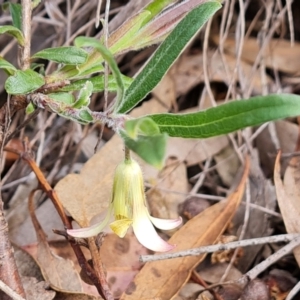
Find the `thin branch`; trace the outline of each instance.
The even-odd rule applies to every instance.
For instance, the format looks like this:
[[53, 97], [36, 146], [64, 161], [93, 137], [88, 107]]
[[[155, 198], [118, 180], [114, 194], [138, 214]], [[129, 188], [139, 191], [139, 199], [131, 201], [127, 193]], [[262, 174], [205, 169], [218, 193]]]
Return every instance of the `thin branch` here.
[[0, 281], [0, 290], [4, 291], [3, 292], [9, 296], [14, 300], [26, 300], [18, 294], [8, 286], [1, 280]]
[[[299, 234], [297, 235], [291, 239], [290, 243], [283, 247], [256, 266], [245, 274], [243, 277], [246, 277], [252, 280], [274, 263], [290, 252], [296, 247], [300, 244], [300, 236]], [[290, 237], [290, 234], [286, 235]]]
[[286, 300], [290, 300], [294, 298], [299, 291], [300, 289], [300, 280], [293, 288], [289, 293], [286, 299]]
[[300, 234], [286, 234], [284, 235], [278, 235], [267, 237], [258, 238], [239, 241], [227, 243], [201, 247], [173, 253], [169, 253], [157, 255], [148, 255], [140, 256], [140, 261], [145, 263], [146, 262], [162, 260], [175, 258], [189, 256], [196, 256], [205, 253], [212, 253], [218, 251], [224, 251], [234, 249], [239, 247], [243, 247], [252, 246], [271, 243], [288, 242], [295, 240], [296, 238], [300, 238]]

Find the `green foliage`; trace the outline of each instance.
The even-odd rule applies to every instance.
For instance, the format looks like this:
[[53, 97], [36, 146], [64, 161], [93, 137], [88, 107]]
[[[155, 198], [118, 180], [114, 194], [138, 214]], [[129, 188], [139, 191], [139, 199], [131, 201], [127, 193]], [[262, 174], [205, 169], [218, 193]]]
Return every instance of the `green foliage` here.
[[148, 163], [160, 170], [163, 166], [164, 159], [167, 141], [168, 135], [164, 133], [163, 134], [159, 134], [147, 136], [143, 135], [139, 135], [134, 139], [130, 138], [125, 131], [121, 131], [120, 134], [124, 141], [126, 146], [137, 154]]
[[151, 92], [156, 85], [160, 82], [162, 78], [189, 42], [204, 24], [221, 6], [219, 2], [212, 1], [203, 4], [191, 11], [175, 28], [158, 49], [141, 72], [140, 72], [131, 85], [126, 91], [124, 99], [116, 109], [116, 113], [125, 113], [133, 108]]
[[20, 30], [22, 29], [22, 8], [21, 4], [15, 3], [9, 3], [9, 8], [12, 18], [13, 26], [14, 26]]
[[87, 52], [79, 48], [70, 46], [71, 47], [64, 47], [50, 48], [44, 49], [38, 52], [31, 57], [34, 58], [40, 58], [68, 65], [75, 65], [82, 64], [87, 60], [88, 54]]
[[45, 84], [44, 78], [41, 75], [34, 71], [30, 69], [23, 71], [19, 70], [15, 71], [15, 74], [11, 76], [6, 80], [5, 84], [5, 88], [8, 94], [14, 95], [21, 94], [26, 94], [34, 91], [41, 87], [41, 86]]
[[151, 2], [150, 2], [146, 8], [145, 7], [145, 11], [149, 11], [150, 12], [149, 16], [145, 19], [143, 25], [145, 25], [146, 24], [156, 16], [165, 8], [169, 5], [176, 2], [176, 0], [155, 0]]
[[102, 56], [108, 64], [115, 78], [117, 85], [117, 99], [116, 104], [120, 103], [123, 98], [124, 92], [124, 85], [122, 79], [122, 75], [112, 54], [107, 48], [101, 44], [101, 42], [94, 38], [84, 37], [79, 37], [75, 39], [75, 44], [79, 47], [92, 47], [94, 48], [101, 53]]
[[160, 134], [160, 131], [158, 125], [150, 118], [144, 117], [146, 118], [142, 118], [130, 120], [125, 123], [125, 129], [128, 136], [133, 139], [136, 139], [138, 135], [144, 135], [151, 136], [155, 135]]
[[19, 45], [24, 46], [24, 40], [23, 33], [17, 27], [10, 25], [6, 25], [4, 26], [0, 26], [0, 34], [4, 34], [5, 33], [10, 35], [17, 39]]
[[300, 96], [291, 94], [273, 94], [273, 95], [253, 97], [247, 100], [232, 101], [225, 104], [202, 111], [188, 114], [158, 114], [149, 116], [158, 126], [161, 132], [165, 132], [172, 137], [197, 138], [206, 138], [232, 132], [250, 126], [259, 125], [266, 122], [300, 115]]
[[4, 69], [9, 75], [13, 75], [17, 70], [15, 67], [2, 57], [0, 55], [0, 69]]
[[75, 100], [74, 96], [70, 93], [64, 92], [57, 92], [55, 93], [51, 93], [47, 95], [49, 98], [61, 103], [65, 104], [67, 106], [72, 106], [74, 104]]
[[121, 53], [125, 50], [133, 46], [132, 41], [140, 29], [143, 23], [147, 20], [150, 15], [150, 11], [142, 11], [128, 20], [124, 23], [121, 29], [113, 33], [110, 39], [110, 46], [111, 44], [110, 51], [113, 53]]
[[85, 85], [82, 87], [79, 93], [75, 103], [73, 105], [74, 108], [80, 108], [84, 106], [88, 106], [90, 103], [90, 97], [92, 93], [93, 89], [93, 85], [91, 81], [86, 81]]
[[[75, 81], [59, 90], [64, 91], [77, 91], [84, 87], [85, 84], [87, 80], [90, 81], [93, 85], [93, 93], [98, 92], [104, 91], [105, 88], [104, 75], [99, 75], [101, 76], [97, 76], [87, 79], [83, 79]], [[108, 87], [107, 87], [109, 92], [116, 92], [118, 87], [114, 76], [110, 75], [108, 77]], [[122, 75], [121, 75], [124, 86], [125, 89], [129, 87], [132, 82], [132, 78]]]

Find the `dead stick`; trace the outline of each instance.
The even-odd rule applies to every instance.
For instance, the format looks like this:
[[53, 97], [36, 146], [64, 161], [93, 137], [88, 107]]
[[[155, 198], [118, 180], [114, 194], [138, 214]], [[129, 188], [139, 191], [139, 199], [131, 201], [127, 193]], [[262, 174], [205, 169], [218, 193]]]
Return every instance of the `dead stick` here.
[[148, 255], [140, 256], [140, 262], [147, 262], [161, 260], [169, 259], [188, 256], [196, 256], [205, 253], [212, 253], [218, 251], [224, 251], [234, 249], [239, 247], [243, 247], [252, 246], [270, 243], [289, 242], [300, 236], [299, 234], [287, 234], [283, 235], [278, 235], [267, 237], [244, 240], [223, 244], [219, 244], [192, 249], [185, 250], [183, 251], [158, 255]]
[[22, 297], [13, 290], [8, 286], [1, 280], [0, 281], [0, 290], [2, 290], [5, 294], [9, 296], [14, 300], [24, 300], [26, 299]]

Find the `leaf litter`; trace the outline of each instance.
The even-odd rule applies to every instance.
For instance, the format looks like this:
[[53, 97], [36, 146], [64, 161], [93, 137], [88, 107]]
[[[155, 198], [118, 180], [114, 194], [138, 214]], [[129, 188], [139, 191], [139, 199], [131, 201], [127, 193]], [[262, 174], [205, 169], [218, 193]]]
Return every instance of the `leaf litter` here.
[[[149, 194], [153, 189], [157, 192], [151, 196], [149, 205], [158, 216], [178, 213], [177, 204], [184, 205], [191, 197], [190, 193], [197, 179], [202, 176], [202, 181], [193, 198], [206, 200], [213, 204], [187, 222], [184, 226], [172, 235], [178, 250], [217, 242], [217, 238], [223, 231], [239, 236], [243, 227], [247, 210], [250, 214], [243, 238], [264, 236], [276, 232], [299, 232], [298, 220], [300, 215], [297, 206], [299, 198], [297, 188], [298, 156], [289, 157], [296, 149], [298, 130], [295, 119], [275, 122], [275, 131], [270, 126], [248, 129], [231, 136], [198, 141], [198, 140], [169, 139], [167, 158], [178, 163], [178, 167], [162, 180], [162, 173], [171, 167], [166, 165], [165, 170], [159, 173], [142, 162]], [[198, 45], [204, 41], [201, 34], [171, 69], [163, 81], [153, 92], [153, 98], [135, 110], [132, 114], [141, 115], [151, 112], [182, 112], [184, 108], [194, 110], [238, 98], [281, 90], [297, 93], [299, 81], [297, 77], [298, 72], [300, 27], [297, 20], [293, 20], [296, 40], [293, 46], [289, 40], [287, 9], [274, 3], [273, 11], [262, 8], [258, 1], [253, 1], [246, 15], [239, 14], [239, 9], [234, 10], [229, 1], [225, 1], [221, 18], [228, 23], [224, 28], [216, 19], [212, 23], [208, 52], [204, 53]], [[34, 127], [25, 132], [33, 142], [32, 146], [39, 150], [38, 158], [46, 174], [51, 174], [50, 178], [66, 209], [82, 227], [90, 224], [101, 211], [105, 211], [110, 197], [112, 177], [116, 164], [123, 158], [121, 144], [116, 135], [108, 141], [101, 141], [105, 145], [86, 163], [86, 158], [92, 154], [90, 141], [85, 148], [85, 138], [93, 133], [92, 128], [84, 128], [61, 119], [54, 119], [45, 114], [39, 116]], [[116, 297], [123, 299], [173, 299], [178, 294], [176, 300], [205, 299], [199, 291], [200, 284], [192, 273], [194, 269], [209, 284], [220, 283], [220, 275], [217, 279], [205, 275], [202, 270], [213, 273], [217, 265], [224, 273], [229, 265], [239, 276], [261, 260], [265, 259], [281, 247], [273, 244], [258, 248], [254, 251], [243, 249], [244, 253], [232, 261], [212, 263], [208, 255], [204, 260], [204, 255], [198, 257], [148, 263], [140, 270], [141, 266], [138, 262], [138, 254], [129, 257], [126, 265], [126, 255], [114, 251], [125, 249], [124, 240], [115, 248], [117, 238], [108, 235], [101, 247], [111, 285]], [[30, 220], [23, 204], [34, 184], [26, 191], [26, 184], [31, 185], [29, 178], [23, 179], [24, 186], [18, 184], [18, 194], [14, 188], [21, 175], [28, 175], [28, 170], [20, 171], [21, 162], [15, 161], [6, 176], [4, 185], [9, 184], [3, 195], [11, 221], [11, 238], [26, 249], [34, 246], [33, 232], [22, 226]], [[39, 23], [33, 36], [33, 53], [42, 49], [37, 36], [51, 36], [57, 41], [66, 39], [63, 23], [65, 17], [72, 18], [72, 34], [85, 24], [91, 23], [86, 32], [95, 33], [93, 18], [95, 1], [91, 1], [65, 14], [61, 9], [64, 4], [50, 6], [40, 11], [41, 16], [48, 14], [50, 25]], [[298, 267], [293, 257], [289, 256], [284, 260], [278, 261], [273, 269], [267, 270], [259, 283], [261, 287], [277, 299], [284, 299], [299, 278]], [[252, 153], [250, 173], [250, 205], [243, 201], [237, 210], [238, 198], [229, 208], [219, 199], [231, 198], [234, 183], [241, 178], [237, 173], [245, 143]], [[146, 49], [133, 60], [130, 54], [122, 59], [125, 71], [133, 74], [144, 61], [152, 50]], [[62, 259], [55, 256], [64, 256], [53, 252], [55, 247], [48, 248], [47, 242], [43, 238], [40, 250], [40, 270], [50, 261]], [[84, 288], [84, 294], [69, 294], [57, 292], [54, 299], [100, 299], [95, 290], [91, 292]], [[277, 157], [274, 176], [279, 210], [274, 211], [274, 186], [272, 180], [273, 170], [278, 144], [282, 150], [281, 168]], [[70, 174], [60, 181], [60, 168], [67, 168], [67, 173], [71, 173], [74, 162], [85, 163], [79, 174]], [[41, 221], [45, 218], [40, 209], [45, 205], [44, 215], [47, 210], [45, 198], [37, 197], [36, 203], [39, 207], [36, 214]], [[50, 217], [46, 226], [48, 235], [53, 239], [50, 228], [62, 229], [53, 212], [53, 224]], [[246, 288], [239, 291], [245, 300], [256, 289], [256, 282], [251, 282]], [[143, 254], [134, 238], [130, 236], [131, 251]], [[233, 36], [240, 29], [243, 19], [246, 23], [246, 35]], [[127, 19], [130, 9], [121, 9], [119, 19]], [[100, 97], [93, 104], [96, 111], [104, 106]], [[35, 274], [39, 281], [29, 281], [31, 286], [42, 286], [41, 278]], [[4, 48], [4, 53], [13, 60], [18, 56]], [[14, 205], [8, 200], [14, 195], [20, 205]], [[43, 44], [50, 47], [55, 45], [50, 38]], [[297, 247], [293, 253], [299, 264], [299, 255]], [[224, 291], [218, 290], [223, 299], [229, 299]], [[71, 251], [65, 242], [64, 246], [69, 258]], [[189, 296], [183, 292], [184, 287], [192, 290]], [[294, 10], [300, 9], [299, 2], [292, 5]], [[266, 16], [259, 15], [259, 9], [266, 10]], [[165, 198], [170, 201], [170, 205], [161, 205]], [[133, 1], [129, 1], [128, 7], [138, 6]], [[265, 36], [262, 28], [268, 28], [269, 35]], [[80, 278], [78, 265], [74, 276]], [[236, 280], [229, 271], [227, 279]], [[110, 135], [109, 129], [105, 129], [104, 137]], [[10, 126], [11, 132], [20, 120]], [[121, 2], [114, 2], [115, 7], [121, 7]], [[52, 281], [44, 273], [44, 280]], [[116, 23], [118, 18], [114, 18], [111, 26]], [[236, 50], [242, 44], [241, 53]], [[56, 263], [51, 263], [50, 272]], [[287, 280], [290, 284], [282, 287]], [[55, 271], [60, 276], [64, 276], [59, 271]], [[67, 43], [71, 43], [70, 34]], [[79, 285], [85, 286], [82, 280]], [[192, 244], [193, 240], [200, 244]], [[231, 20], [230, 13], [235, 17]]]

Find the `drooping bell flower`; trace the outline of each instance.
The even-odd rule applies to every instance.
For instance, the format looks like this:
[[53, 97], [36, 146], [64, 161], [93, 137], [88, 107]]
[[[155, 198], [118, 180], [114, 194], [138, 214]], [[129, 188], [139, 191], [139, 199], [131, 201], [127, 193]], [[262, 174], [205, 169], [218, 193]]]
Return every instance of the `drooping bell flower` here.
[[150, 250], [162, 252], [172, 250], [175, 246], [169, 244], [158, 235], [154, 227], [165, 230], [170, 230], [179, 226], [183, 222], [181, 218], [170, 220], [155, 218], [150, 215], [146, 205], [146, 201], [144, 187], [142, 171], [138, 163], [132, 159], [127, 157], [124, 161], [117, 166], [114, 177], [112, 197], [108, 212], [104, 220], [100, 223], [86, 228], [67, 230], [68, 234], [73, 237], [84, 238], [94, 236], [100, 233], [108, 223], [113, 213], [116, 220], [110, 223], [110, 227], [120, 238], [124, 237], [129, 227], [132, 226], [134, 233], [141, 244]]

